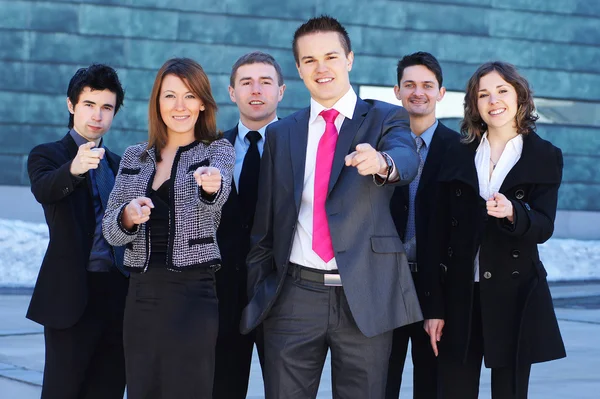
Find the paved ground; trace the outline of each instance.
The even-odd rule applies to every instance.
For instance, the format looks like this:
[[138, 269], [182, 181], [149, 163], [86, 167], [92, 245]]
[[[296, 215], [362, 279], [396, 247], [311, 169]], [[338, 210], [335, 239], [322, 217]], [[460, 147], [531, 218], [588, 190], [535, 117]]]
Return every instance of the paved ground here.
[[[562, 333], [567, 347], [568, 358], [557, 361], [533, 366], [530, 387], [530, 399], [597, 399], [600, 395], [600, 347], [596, 345], [600, 336], [600, 282], [583, 283], [554, 284], [551, 288], [556, 305]], [[21, 291], [0, 290], [0, 399], [28, 399], [39, 398], [42, 375], [44, 350], [42, 328], [24, 318], [25, 311], [29, 301], [29, 293]], [[256, 357], [253, 363], [248, 399], [263, 399], [261, 374]], [[331, 398], [331, 388], [330, 369], [328, 363], [324, 370], [318, 398]], [[401, 392], [401, 398], [412, 398], [412, 368], [408, 360], [404, 378], [405, 383]], [[489, 371], [484, 369], [482, 377], [482, 388], [480, 397], [490, 397]]]

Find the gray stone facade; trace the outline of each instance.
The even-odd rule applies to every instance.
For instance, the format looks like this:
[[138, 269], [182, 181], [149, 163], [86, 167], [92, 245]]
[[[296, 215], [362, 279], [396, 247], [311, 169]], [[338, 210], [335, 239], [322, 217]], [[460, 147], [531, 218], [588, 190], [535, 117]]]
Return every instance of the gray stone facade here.
[[[432, 52], [443, 64], [445, 86], [450, 90], [463, 91], [468, 78], [482, 62], [498, 59], [515, 63], [527, 77], [539, 97], [600, 103], [600, 3], [596, 0], [375, 0], [371, 1], [345, 0], [193, 0], [148, 0], [28, 1], [0, 0], [0, 171], [0, 185], [28, 185], [25, 165], [27, 154], [34, 145], [62, 137], [67, 131], [68, 114], [65, 103], [65, 94], [68, 81], [76, 69], [94, 62], [108, 63], [117, 69], [126, 90], [125, 105], [117, 116], [106, 141], [116, 153], [146, 137], [147, 101], [156, 71], [167, 58], [185, 56], [198, 60], [210, 76], [214, 95], [220, 106], [218, 122], [220, 129], [227, 129], [237, 122], [237, 108], [230, 102], [227, 90], [230, 67], [241, 54], [258, 49], [271, 53], [282, 65], [288, 88], [279, 110], [280, 117], [308, 104], [308, 95], [296, 71], [291, 48], [292, 33], [305, 19], [324, 13], [337, 17], [348, 28], [356, 56], [351, 78], [354, 85], [394, 85], [396, 60], [404, 54], [421, 50]], [[600, 126], [566, 126], [538, 124], [538, 132], [564, 150], [565, 169], [559, 207], [565, 210], [600, 211]], [[458, 121], [449, 121], [455, 127]]]

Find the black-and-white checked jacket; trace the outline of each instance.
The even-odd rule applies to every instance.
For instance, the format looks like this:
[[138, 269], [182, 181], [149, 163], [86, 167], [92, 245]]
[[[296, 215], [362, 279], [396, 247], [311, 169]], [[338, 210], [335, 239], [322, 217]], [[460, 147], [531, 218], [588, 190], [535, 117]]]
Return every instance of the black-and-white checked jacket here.
[[[234, 148], [226, 139], [219, 139], [208, 145], [198, 142], [179, 148], [174, 160], [170, 180], [170, 195], [175, 197], [170, 201], [169, 236], [166, 267], [176, 270], [199, 267], [215, 266], [220, 264], [220, 254], [216, 239], [216, 233], [220, 220], [222, 206], [229, 196], [235, 159]], [[149, 223], [136, 226], [136, 231], [128, 231], [121, 224], [121, 215], [126, 205], [134, 198], [149, 196], [156, 169], [155, 148], [146, 150], [146, 143], [128, 147], [122, 158], [116, 179], [103, 220], [103, 235], [110, 245], [126, 247], [124, 262], [125, 267], [133, 271], [141, 271], [146, 269], [149, 262], [151, 248]], [[222, 177], [221, 188], [210, 201], [203, 197], [193, 175], [194, 171], [201, 166], [211, 166], [219, 169]], [[145, 152], [145, 158], [140, 157]]]

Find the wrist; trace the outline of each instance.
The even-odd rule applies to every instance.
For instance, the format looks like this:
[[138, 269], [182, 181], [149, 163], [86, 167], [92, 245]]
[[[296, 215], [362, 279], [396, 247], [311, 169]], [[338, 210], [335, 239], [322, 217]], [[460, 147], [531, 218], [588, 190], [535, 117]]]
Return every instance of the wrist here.
[[385, 156], [388, 155], [381, 152], [378, 152], [379, 166], [378, 174], [383, 175], [387, 175], [391, 168], [390, 164], [390, 160]]

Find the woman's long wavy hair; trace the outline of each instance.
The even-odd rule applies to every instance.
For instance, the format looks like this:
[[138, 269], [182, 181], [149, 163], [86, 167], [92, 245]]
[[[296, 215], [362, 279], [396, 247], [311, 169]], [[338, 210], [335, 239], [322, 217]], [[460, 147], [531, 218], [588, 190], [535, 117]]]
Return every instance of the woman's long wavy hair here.
[[157, 161], [161, 160], [160, 153], [167, 143], [168, 136], [167, 127], [161, 116], [159, 98], [163, 79], [168, 75], [174, 75], [180, 78], [188, 86], [189, 90], [199, 98], [205, 106], [205, 110], [201, 112], [196, 122], [194, 131], [196, 140], [209, 144], [220, 137], [220, 133], [217, 129], [216, 122], [217, 105], [212, 95], [209, 79], [200, 64], [190, 58], [174, 58], [166, 61], [157, 73], [149, 100], [148, 149], [155, 147]]
[[515, 125], [518, 134], [525, 135], [536, 128], [535, 121], [539, 118], [536, 113], [533, 98], [533, 93], [526, 79], [520, 75], [515, 66], [509, 63], [498, 61], [486, 63], [480, 66], [469, 80], [466, 89], [464, 104], [464, 118], [461, 123], [460, 129], [463, 143], [479, 142], [484, 132], [486, 132], [488, 127], [481, 117], [478, 108], [478, 100], [479, 82], [482, 77], [494, 71], [495, 71], [507, 82], [516, 89], [518, 108], [515, 118]]

